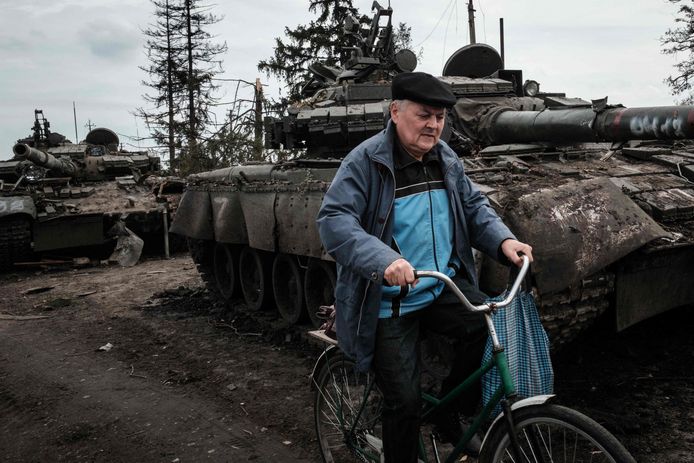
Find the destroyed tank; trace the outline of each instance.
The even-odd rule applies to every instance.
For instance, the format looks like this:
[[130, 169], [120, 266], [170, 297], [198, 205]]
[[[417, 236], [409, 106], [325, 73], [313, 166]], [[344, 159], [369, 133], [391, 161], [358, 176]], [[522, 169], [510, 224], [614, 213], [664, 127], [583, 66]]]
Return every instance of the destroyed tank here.
[[109, 255], [117, 241], [120, 245], [131, 244], [131, 249], [122, 249], [124, 261], [137, 261], [143, 246], [161, 250], [165, 248], [165, 234], [182, 189], [182, 182], [152, 175], [160, 170], [159, 158], [143, 152], [126, 152], [119, 149], [118, 135], [106, 128], [96, 128], [90, 131], [83, 142], [73, 143], [57, 132], [51, 132], [49, 122], [45, 119], [41, 110], [36, 110], [32, 136], [19, 140], [13, 147], [13, 158], [0, 162], [0, 271], [33, 264], [29, 261], [61, 263], [71, 261], [73, 257], [103, 258]]
[[[532, 279], [542, 319], [555, 347], [574, 338], [603, 313], [609, 312], [618, 331], [668, 309], [694, 302], [694, 144], [694, 106], [628, 108], [608, 105], [606, 99], [590, 101], [540, 91], [537, 81], [524, 81], [521, 70], [505, 70], [500, 54], [487, 44], [470, 44], [453, 53], [439, 79], [450, 84], [458, 100], [448, 115], [443, 137], [459, 155], [467, 174], [482, 190], [518, 238], [535, 246]], [[318, 306], [332, 303], [336, 267], [321, 245], [315, 221], [323, 197], [343, 157], [351, 148], [385, 128], [389, 115], [390, 80], [396, 73], [415, 68], [414, 54], [405, 51], [394, 53], [390, 39], [391, 10], [377, 5], [372, 26], [341, 70], [313, 64], [313, 78], [302, 90], [302, 99], [281, 119], [266, 119], [266, 147], [272, 149], [302, 149], [304, 155], [294, 160], [275, 163], [250, 163], [190, 176], [171, 230], [190, 238], [192, 254], [205, 281], [227, 303], [238, 294], [252, 311], [274, 305], [289, 324], [308, 318], [318, 326]], [[478, 269], [482, 289], [494, 295], [502, 290], [509, 271], [479, 254]]]

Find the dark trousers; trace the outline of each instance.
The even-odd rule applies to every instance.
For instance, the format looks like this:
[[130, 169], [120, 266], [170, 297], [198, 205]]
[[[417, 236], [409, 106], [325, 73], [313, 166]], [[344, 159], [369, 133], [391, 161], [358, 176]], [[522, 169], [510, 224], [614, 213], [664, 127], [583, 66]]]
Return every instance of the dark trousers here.
[[[377, 383], [384, 397], [384, 406], [382, 414], [383, 443], [386, 463], [416, 463], [419, 431], [422, 408], [421, 396], [419, 347], [422, 333], [428, 331], [452, 337], [458, 340], [451, 372], [442, 385], [442, 395], [449, 391], [479, 367], [487, 334], [484, 319], [481, 314], [468, 312], [449, 291], [445, 290], [441, 296], [430, 306], [422, 310], [395, 318], [379, 319], [377, 329], [374, 362]], [[453, 406], [465, 414], [471, 415], [480, 399], [480, 384], [464, 392]], [[455, 282], [472, 303], [477, 305], [485, 300], [486, 296], [464, 279], [455, 278]]]

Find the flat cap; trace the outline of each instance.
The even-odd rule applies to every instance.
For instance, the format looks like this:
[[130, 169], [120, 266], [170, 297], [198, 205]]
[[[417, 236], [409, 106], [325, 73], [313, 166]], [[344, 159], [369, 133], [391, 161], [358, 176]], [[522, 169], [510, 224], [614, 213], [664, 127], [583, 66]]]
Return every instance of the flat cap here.
[[404, 72], [396, 75], [393, 79], [391, 88], [393, 100], [398, 100], [407, 99], [418, 103], [436, 107], [450, 108], [456, 103], [456, 99], [449, 85], [443, 82], [431, 75], [423, 72]]

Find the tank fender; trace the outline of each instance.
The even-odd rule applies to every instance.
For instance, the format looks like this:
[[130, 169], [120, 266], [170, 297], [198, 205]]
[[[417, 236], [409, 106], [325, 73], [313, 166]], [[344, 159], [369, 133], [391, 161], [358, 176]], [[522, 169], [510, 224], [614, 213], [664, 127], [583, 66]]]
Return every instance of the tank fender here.
[[321, 241], [315, 221], [323, 199], [324, 193], [318, 189], [300, 192], [278, 192], [275, 204], [275, 212], [279, 251], [290, 254], [313, 257], [326, 260], [331, 259], [327, 254], [322, 246]]
[[338, 347], [335, 345], [331, 345], [325, 349], [318, 358], [310, 376], [310, 384], [311, 390], [315, 390], [316, 386], [316, 377], [321, 371], [324, 365], [335, 355], [340, 352]]
[[561, 290], [579, 282], [584, 278], [611, 264], [656, 238], [670, 235], [608, 178], [599, 178], [568, 183], [561, 186], [537, 191], [520, 197], [518, 203], [509, 207], [505, 219], [510, 228], [520, 239], [538, 247], [533, 266], [533, 274], [541, 294]]
[[[522, 399], [511, 404], [511, 410], [514, 411], [521, 408], [529, 406], [540, 405], [546, 403], [556, 396], [553, 394], [544, 394]], [[503, 414], [498, 414], [485, 434], [481, 448], [482, 446], [483, 449], [488, 437], [493, 434], [498, 426], [505, 426], [505, 422], [503, 420]]]
[[[250, 194], [242, 193], [240, 197], [240, 204], [243, 211], [243, 216], [247, 229], [249, 247], [271, 252], [276, 252], [276, 244], [277, 222], [275, 213], [277, 193], [273, 191], [265, 191], [263, 192], [254, 192]], [[267, 211], [273, 211], [271, 214]]]
[[25, 215], [34, 220], [37, 216], [36, 207], [33, 200], [30, 196], [11, 196], [9, 197], [0, 197], [0, 218], [17, 215]]
[[212, 240], [216, 237], [214, 235], [212, 209], [209, 192], [201, 191], [193, 189], [189, 189], [184, 192], [179, 203], [170, 231], [177, 234], [200, 240]]
[[246, 222], [241, 203], [240, 196], [244, 194], [236, 189], [218, 191], [214, 190], [209, 193], [211, 203], [213, 219], [213, 230], [216, 242], [243, 244], [248, 244], [248, 234]]

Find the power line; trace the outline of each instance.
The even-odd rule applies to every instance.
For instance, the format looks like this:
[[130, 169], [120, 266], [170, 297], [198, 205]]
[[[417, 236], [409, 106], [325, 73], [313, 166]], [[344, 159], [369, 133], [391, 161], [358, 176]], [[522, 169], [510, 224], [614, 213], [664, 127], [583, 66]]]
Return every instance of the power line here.
[[479, 6], [480, 12], [482, 16], [483, 25], [484, 43], [489, 43], [487, 42], [486, 29], [486, 19], [484, 11], [482, 7], [482, 0], [477, 0], [477, 2]]
[[457, 0], [450, 0], [450, 1], [447, 6], [442, 13], [433, 29], [430, 32], [421, 42], [414, 46], [415, 49], [421, 46], [422, 44], [428, 40], [438, 27], [443, 18], [451, 7], [451, 5]]

